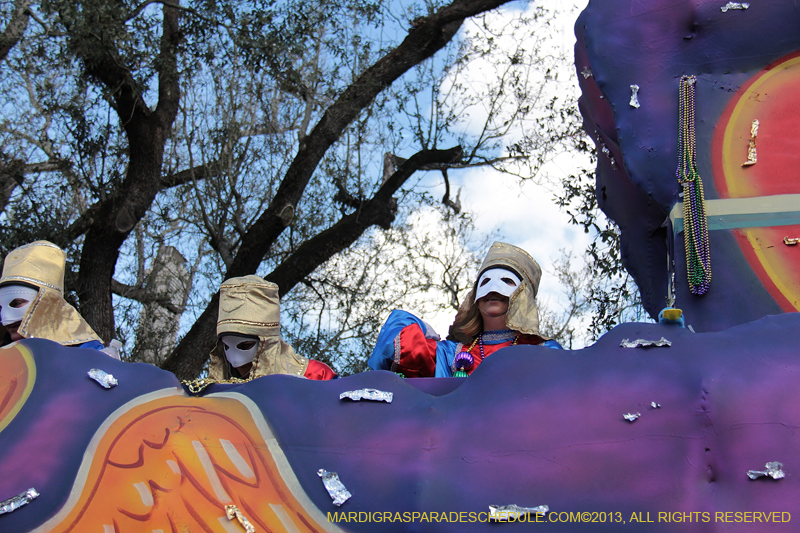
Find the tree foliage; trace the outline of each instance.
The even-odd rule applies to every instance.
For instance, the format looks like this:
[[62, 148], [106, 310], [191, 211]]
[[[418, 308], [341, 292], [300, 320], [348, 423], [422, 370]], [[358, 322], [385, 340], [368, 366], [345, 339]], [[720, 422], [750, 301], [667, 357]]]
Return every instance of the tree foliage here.
[[[605, 217], [598, 207], [594, 175], [591, 170], [585, 168], [561, 181], [560, 191], [556, 196], [556, 202], [569, 214], [571, 223], [579, 226], [594, 237], [585, 251], [585, 262], [577, 268], [573, 268], [573, 254], [562, 253], [562, 258], [556, 265], [556, 275], [567, 289], [568, 304], [561, 314], [551, 313], [548, 318], [552, 323], [551, 327], [560, 334], [567, 344], [571, 344], [576, 335], [575, 324], [583, 316], [587, 326], [583, 338], [583, 342], [592, 342], [619, 323], [644, 320], [647, 316], [641, 304], [641, 297], [636, 283], [624, 267], [621, 258], [619, 229], [613, 221]], [[592, 155], [590, 163], [594, 163], [595, 152], [584, 142], [576, 148]]]
[[[537, 126], [558, 116], [558, 106], [539, 87], [560, 58], [543, 55], [539, 43], [553, 14], [541, 7], [515, 3], [506, 28], [492, 27], [488, 13], [508, 0], [457, 0], [427, 3], [388, 3], [353, 0], [258, 2], [16, 0], [0, 7], [4, 31], [0, 45], [0, 91], [5, 102], [0, 129], [0, 182], [2, 253], [34, 239], [47, 238], [67, 249], [71, 261], [67, 281], [70, 297], [93, 328], [107, 341], [116, 336], [127, 340], [126, 353], [157, 352], [156, 362], [185, 379], [199, 374], [215, 341], [217, 287], [226, 278], [256, 273], [280, 285], [289, 339], [304, 353], [333, 362], [340, 370], [357, 371], [388, 307], [417, 300], [424, 310], [426, 290], [440, 290], [443, 305], [453, 305], [468, 282], [483, 242], [469, 235], [470, 221], [449, 184], [453, 172], [483, 164], [529, 178], [566, 137], [561, 130]], [[170, 346], [145, 347], [146, 321], [181, 321], [181, 336]], [[446, 185], [444, 197], [433, 199], [419, 183], [425, 173], [436, 173]], [[489, 63], [492, 73], [479, 87], [468, 75], [478, 62]], [[181, 280], [179, 287], [158, 280], [165, 268]], [[510, 49], [506, 32], [526, 32]], [[471, 24], [470, 38], [457, 38], [466, 20]], [[159, 257], [179, 258], [164, 267]]]

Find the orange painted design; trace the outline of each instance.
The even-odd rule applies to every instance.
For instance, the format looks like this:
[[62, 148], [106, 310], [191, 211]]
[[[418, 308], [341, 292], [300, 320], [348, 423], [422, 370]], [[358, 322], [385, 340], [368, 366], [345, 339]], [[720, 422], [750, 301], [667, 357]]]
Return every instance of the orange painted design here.
[[38, 530], [59, 533], [95, 531], [133, 532], [161, 530], [165, 533], [243, 531], [239, 523], [225, 518], [225, 504], [235, 504], [259, 532], [301, 531], [308, 532], [337, 530], [309, 501], [288, 466], [261, 414], [229, 394], [224, 397], [188, 398], [180, 394], [154, 398], [148, 395], [120, 410], [105, 425], [108, 429], [96, 436], [87, 452], [75, 486], [67, 503], [57, 515]]
[[[797, 176], [797, 170], [800, 166], [800, 95], [796, 88], [800, 85], [800, 52], [795, 52], [771, 64], [751, 78], [735, 95], [721, 116], [716, 128], [712, 144], [712, 158], [715, 186], [722, 198], [741, 198], [800, 193], [800, 180]], [[785, 312], [800, 311], [800, 251], [783, 245], [783, 235], [797, 233], [798, 226], [784, 226], [761, 228], [745, 228], [732, 231], [749, 263], [765, 287]], [[751, 166], [741, 166], [747, 157], [751, 126], [753, 119], [759, 119], [757, 145], [758, 163]]]
[[13, 420], [28, 398], [35, 382], [36, 372], [35, 364], [29, 350], [16, 344], [12, 344], [0, 349], [0, 433]]

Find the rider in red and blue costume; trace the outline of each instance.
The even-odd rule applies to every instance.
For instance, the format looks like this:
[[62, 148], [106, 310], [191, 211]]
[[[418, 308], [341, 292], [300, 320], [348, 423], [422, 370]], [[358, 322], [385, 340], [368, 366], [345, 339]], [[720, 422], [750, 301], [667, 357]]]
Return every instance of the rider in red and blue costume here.
[[476, 283], [460, 307], [447, 340], [442, 340], [430, 326], [413, 314], [399, 310], [393, 311], [382, 328], [375, 348], [368, 362], [370, 368], [389, 370], [411, 377], [446, 377], [470, 375], [484, 360], [499, 349], [518, 344], [540, 345], [561, 350], [560, 344], [541, 335], [538, 330], [539, 322], [538, 311], [535, 300], [541, 276], [541, 269], [534, 259], [523, 250], [510, 244], [495, 242], [481, 265]]

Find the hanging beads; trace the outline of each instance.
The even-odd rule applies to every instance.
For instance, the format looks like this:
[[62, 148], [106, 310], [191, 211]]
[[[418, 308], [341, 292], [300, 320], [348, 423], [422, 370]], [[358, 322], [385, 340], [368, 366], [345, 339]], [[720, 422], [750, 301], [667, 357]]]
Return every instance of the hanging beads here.
[[[456, 355], [453, 364], [454, 369], [453, 376], [456, 377], [467, 377], [468, 375], [467, 371], [473, 367], [474, 363], [474, 359], [470, 352], [479, 341], [483, 335], [481, 333], [466, 350], [463, 350]], [[482, 349], [482, 342], [481, 344], [481, 351]]]
[[691, 292], [697, 295], [704, 295], [709, 289], [711, 278], [710, 251], [702, 180], [697, 169], [696, 160], [695, 103], [696, 76], [681, 76], [679, 92], [679, 128], [678, 151], [679, 162], [676, 176], [683, 189], [684, 213], [684, 231], [688, 280]]
[[[481, 333], [472, 343], [469, 347], [458, 353], [455, 357], [452, 365], [453, 373], [453, 377], [468, 377], [468, 371], [472, 369], [474, 365], [474, 358], [470, 352], [478, 344], [482, 362], [485, 357], [483, 338], [483, 333]], [[511, 343], [511, 346], [517, 345], [519, 339], [519, 335], [515, 335]]]

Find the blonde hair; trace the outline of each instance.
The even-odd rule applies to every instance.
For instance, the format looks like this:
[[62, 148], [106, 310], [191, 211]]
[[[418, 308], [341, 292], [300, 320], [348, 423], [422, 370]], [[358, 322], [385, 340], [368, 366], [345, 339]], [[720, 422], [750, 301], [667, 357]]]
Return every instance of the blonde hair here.
[[465, 344], [471, 344], [474, 339], [483, 331], [483, 319], [478, 305], [474, 304], [474, 289], [469, 292], [459, 309], [452, 325], [450, 326], [448, 338]]
[[[541, 276], [541, 268], [529, 254], [520, 248], [506, 243], [496, 242], [491, 246], [478, 271], [478, 280], [483, 272], [493, 268], [504, 268], [516, 273], [522, 281], [509, 298], [509, 305], [505, 318], [505, 327], [518, 333], [522, 336], [546, 340], [539, 332], [539, 318], [536, 297]], [[472, 343], [484, 330], [483, 318], [475, 301], [477, 280], [462, 302], [454, 321], [450, 328], [448, 339], [464, 343]]]

